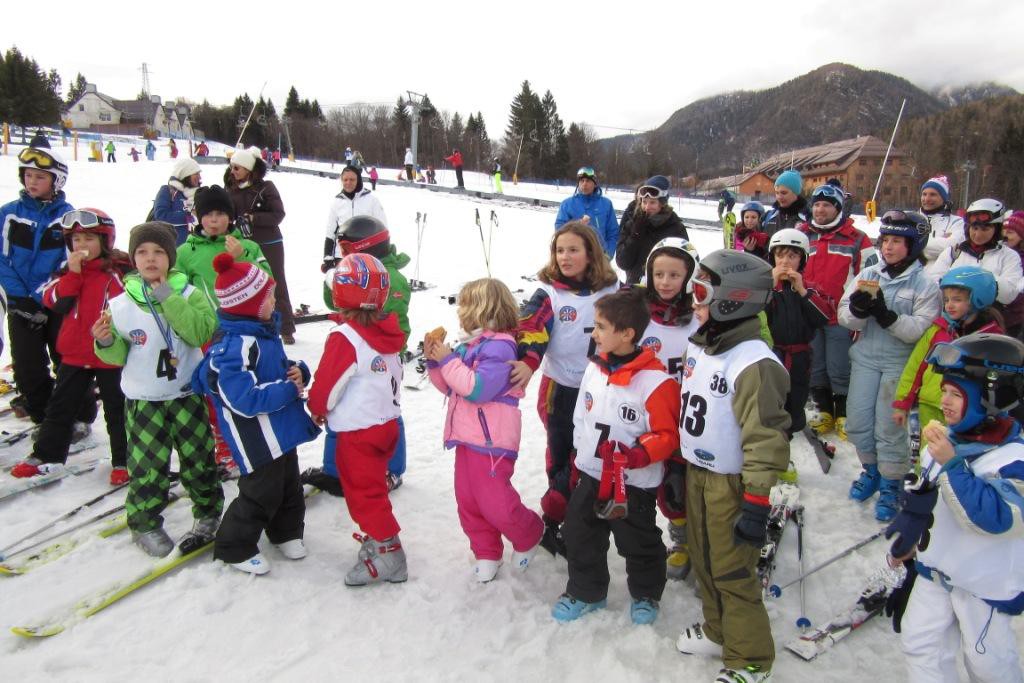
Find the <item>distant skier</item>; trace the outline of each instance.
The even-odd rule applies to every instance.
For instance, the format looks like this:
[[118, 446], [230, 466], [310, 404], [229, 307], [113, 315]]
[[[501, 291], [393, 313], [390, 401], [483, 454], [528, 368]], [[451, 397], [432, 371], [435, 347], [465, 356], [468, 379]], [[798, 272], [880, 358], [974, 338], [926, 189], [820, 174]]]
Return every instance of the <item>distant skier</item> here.
[[415, 179], [415, 160], [411, 148], [406, 148], [404, 160], [404, 167], [406, 175], [406, 179], [412, 183]]
[[556, 231], [569, 221], [579, 220], [596, 232], [606, 255], [612, 256], [615, 252], [620, 230], [613, 206], [610, 200], [602, 196], [602, 189], [598, 186], [595, 170], [589, 166], [583, 166], [577, 172], [577, 191], [570, 197], [562, 201], [554, 225]]
[[108, 141], [104, 149], [107, 155], [106, 158], [107, 163], [116, 163], [116, 147], [112, 141]]
[[498, 194], [503, 194], [502, 182], [501, 171], [502, 173], [501, 165], [498, 158], [494, 157], [492, 165], [491, 172], [493, 179], [495, 190]]
[[721, 220], [726, 213], [730, 213], [732, 212], [736, 202], [735, 196], [728, 189], [723, 189], [720, 194], [717, 210], [719, 220]]
[[134, 163], [139, 161], [140, 153], [133, 145], [128, 155], [132, 157]]
[[151, 140], [147, 140], [147, 143], [145, 147], [145, 153], [146, 157], [149, 161], [153, 161], [155, 158], [156, 148]]
[[451, 163], [456, 173], [457, 185], [457, 189], [465, 189], [463, 174], [463, 158], [459, 150], [455, 148], [450, 156], [445, 157], [445, 161]]

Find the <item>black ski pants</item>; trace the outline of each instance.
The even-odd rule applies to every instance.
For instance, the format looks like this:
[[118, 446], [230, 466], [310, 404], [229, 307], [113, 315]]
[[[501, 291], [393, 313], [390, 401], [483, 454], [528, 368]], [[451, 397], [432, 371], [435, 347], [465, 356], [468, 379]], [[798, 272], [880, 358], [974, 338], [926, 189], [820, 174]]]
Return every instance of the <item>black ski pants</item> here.
[[122, 368], [106, 369], [93, 369], [61, 364], [57, 371], [56, 381], [32, 455], [42, 461], [49, 463], [66, 463], [77, 411], [84, 401], [95, 405], [92, 386], [95, 380], [103, 404], [108, 436], [110, 441], [112, 467], [126, 467], [126, 442], [124, 397], [120, 385]]
[[457, 187], [463, 189], [465, 188], [463, 176], [463, 170], [462, 166], [458, 166], [454, 168], [457, 180]]
[[632, 598], [660, 600], [666, 583], [666, 548], [662, 540], [662, 533], [656, 523], [656, 490], [646, 490], [630, 486], [626, 488], [628, 513], [626, 517], [614, 520], [601, 519], [595, 514], [594, 507], [600, 482], [580, 471], [578, 482], [571, 495], [562, 532], [566, 544], [569, 576], [566, 591], [572, 597], [588, 603], [606, 599], [610, 579], [607, 562], [609, 546], [609, 532], [614, 537], [618, 554], [625, 558], [628, 590]]
[[305, 504], [295, 449], [239, 478], [238, 484], [239, 493], [225, 513], [217, 534], [214, 552], [215, 558], [231, 564], [245, 561], [258, 553], [258, 543], [261, 533], [265, 531], [270, 543], [279, 544], [303, 537]]
[[[33, 422], [38, 424], [43, 421], [54, 386], [51, 365], [59, 367], [60, 357], [56, 350], [56, 343], [63, 317], [52, 311], [46, 311], [45, 323], [32, 322], [16, 311], [25, 311], [30, 314], [42, 311], [38, 303], [31, 299], [11, 299], [8, 324], [14, 380], [19, 392], [25, 400], [26, 408]], [[81, 400], [75, 420], [92, 424], [96, 417], [97, 411], [95, 400]]]
[[[549, 489], [559, 492], [567, 502], [569, 498], [572, 479], [572, 459], [574, 452], [573, 442], [574, 428], [573, 419], [579, 388], [562, 386], [551, 380], [550, 408], [546, 418], [548, 455], [547, 470]], [[553, 521], [562, 522], [561, 518]]]
[[801, 432], [806, 424], [806, 417], [805, 408], [810, 392], [811, 352], [807, 350], [787, 354], [776, 348], [775, 353], [786, 366], [790, 377], [790, 390], [786, 398], [785, 408], [791, 418], [791, 424], [788, 431], [790, 435]]

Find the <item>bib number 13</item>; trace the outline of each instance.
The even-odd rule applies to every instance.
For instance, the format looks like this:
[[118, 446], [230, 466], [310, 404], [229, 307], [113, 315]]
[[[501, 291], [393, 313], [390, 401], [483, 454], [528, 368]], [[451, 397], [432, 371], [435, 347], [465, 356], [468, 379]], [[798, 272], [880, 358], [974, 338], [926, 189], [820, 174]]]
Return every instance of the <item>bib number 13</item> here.
[[707, 412], [707, 402], [705, 398], [697, 394], [691, 394], [691, 392], [687, 392], [681, 395], [681, 410], [679, 426], [692, 436], [697, 437], [702, 435], [705, 430], [706, 425], [705, 416]]

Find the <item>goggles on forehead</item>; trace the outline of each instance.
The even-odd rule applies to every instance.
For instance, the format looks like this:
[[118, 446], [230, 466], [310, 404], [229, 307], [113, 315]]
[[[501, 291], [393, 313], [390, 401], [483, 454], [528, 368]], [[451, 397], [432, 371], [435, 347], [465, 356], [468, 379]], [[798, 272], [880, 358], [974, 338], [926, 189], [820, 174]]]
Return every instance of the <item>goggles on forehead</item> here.
[[698, 305], [709, 305], [714, 297], [714, 289], [712, 284], [706, 280], [694, 278], [691, 279], [693, 299], [693, 304]]
[[913, 222], [906, 212], [901, 210], [888, 210], [881, 218], [881, 223], [885, 225], [901, 225]]
[[967, 221], [969, 226], [986, 227], [990, 227], [990, 224], [994, 217], [993, 213], [986, 211], [979, 211], [967, 215]]
[[72, 230], [76, 225], [86, 229], [95, 228], [101, 226], [114, 226], [114, 222], [108, 217], [101, 216], [89, 210], [75, 210], [65, 213], [61, 219], [61, 226], [65, 231]]
[[51, 156], [43, 151], [29, 147], [23, 149], [18, 156], [19, 161], [23, 163], [28, 163], [35, 164], [38, 168], [45, 169], [53, 168], [57, 165], [57, 161]]
[[938, 343], [933, 348], [928, 358], [928, 363], [933, 364], [945, 369], [962, 369], [968, 366], [973, 366], [987, 368], [994, 373], [998, 371], [1024, 375], [1024, 367], [1014, 365], [992, 362], [982, 358], [976, 358], [965, 355], [960, 347], [947, 343]]
[[585, 166], [578, 169], [577, 174], [577, 179], [588, 178], [592, 180], [596, 179], [596, 173], [593, 167]]
[[344, 256], [365, 251], [371, 247], [384, 242], [389, 239], [389, 232], [385, 230], [379, 232], [357, 241], [347, 240], [343, 237], [339, 238], [338, 242]]
[[639, 188], [637, 192], [638, 198], [651, 198], [660, 199], [668, 197], [668, 191], [660, 188], [649, 185], [646, 185]]

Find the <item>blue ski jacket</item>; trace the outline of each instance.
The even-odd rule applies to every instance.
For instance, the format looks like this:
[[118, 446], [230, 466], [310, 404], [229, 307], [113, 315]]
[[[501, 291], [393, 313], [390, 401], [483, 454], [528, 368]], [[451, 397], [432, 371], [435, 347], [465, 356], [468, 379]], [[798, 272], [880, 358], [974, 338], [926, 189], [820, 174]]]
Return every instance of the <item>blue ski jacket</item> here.
[[609, 199], [605, 198], [601, 188], [597, 187], [591, 195], [581, 194], [578, 189], [574, 195], [562, 201], [555, 222], [555, 231], [559, 229], [567, 222], [580, 219], [585, 215], [590, 217], [589, 225], [597, 234], [607, 255], [613, 257], [617, 246], [620, 229], [612, 203]]
[[154, 220], [166, 222], [174, 226], [177, 236], [175, 243], [179, 246], [186, 241], [192, 221], [190, 221], [191, 213], [187, 206], [187, 197], [184, 192], [165, 183], [158, 191], [154, 201], [152, 214]]
[[212, 397], [220, 422], [223, 436], [242, 474], [247, 474], [296, 448], [300, 444], [314, 440], [320, 432], [305, 410], [302, 399], [296, 387], [286, 376], [288, 369], [296, 365], [301, 369], [304, 382], [309, 383], [311, 373], [305, 363], [287, 359], [279, 334], [280, 318], [277, 312], [269, 323], [218, 311], [220, 327], [205, 357], [193, 374], [191, 383], [194, 393]]
[[32, 197], [23, 189], [18, 199], [0, 207], [0, 216], [2, 220], [2, 243], [0, 247], [0, 283], [9, 299], [32, 297], [39, 305], [42, 300], [42, 287], [59, 268], [66, 257], [66, 249], [60, 221], [64, 214], [74, 209], [66, 200], [64, 192], [60, 191], [52, 201], [42, 201]]

